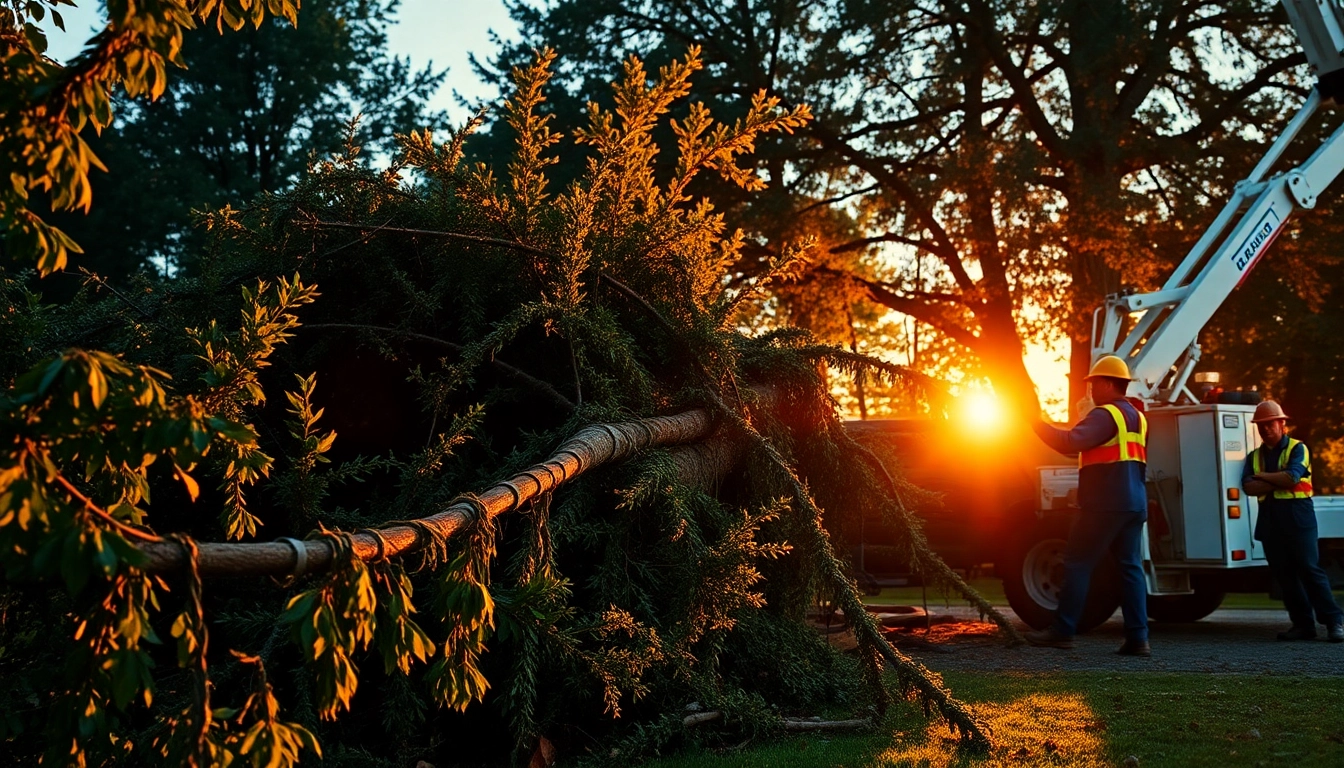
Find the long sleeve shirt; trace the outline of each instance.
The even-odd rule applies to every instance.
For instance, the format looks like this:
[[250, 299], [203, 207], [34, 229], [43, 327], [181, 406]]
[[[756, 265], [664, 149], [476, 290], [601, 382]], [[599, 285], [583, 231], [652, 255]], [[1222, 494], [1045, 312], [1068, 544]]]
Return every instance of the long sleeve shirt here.
[[[1078, 499], [1080, 507], [1086, 511], [1147, 511], [1146, 475], [1146, 463], [1136, 461], [1121, 461], [1112, 463], [1088, 465], [1079, 469]], [[1070, 429], [1062, 429], [1040, 422], [1033, 425], [1035, 432], [1051, 448], [1062, 453], [1071, 454], [1102, 446], [1117, 436], [1117, 426], [1109, 411], [1098, 406], [1090, 411], [1080, 422]], [[1140, 415], [1133, 405], [1123, 400], [1112, 403], [1119, 407], [1129, 431], [1139, 432]]]
[[[1309, 498], [1277, 499], [1271, 493], [1261, 498], [1254, 536], [1258, 540], [1263, 540], [1268, 531], [1267, 527], [1291, 529], [1295, 528], [1306, 529], [1317, 526], [1313, 501]], [[1308, 449], [1304, 443], [1299, 443], [1287, 458], [1283, 466], [1278, 464], [1289, 439], [1286, 434], [1276, 446], [1263, 445], [1256, 450], [1260, 452], [1261, 473], [1287, 472], [1295, 484], [1307, 474]], [[1253, 459], [1249, 454], [1243, 466], [1242, 485], [1254, 475]]]
[[[1299, 482], [1307, 474], [1306, 462], [1308, 453], [1306, 445], [1300, 441], [1288, 457], [1286, 463], [1283, 467], [1278, 466], [1279, 459], [1287, 445], [1289, 438], [1285, 433], [1278, 444], [1271, 446], [1263, 444], [1258, 450], [1261, 457], [1261, 471], [1265, 473], [1272, 473], [1282, 471], [1287, 472], [1295, 483]], [[1243, 484], [1253, 476], [1254, 472], [1253, 463], [1249, 455], [1243, 467], [1242, 478]]]

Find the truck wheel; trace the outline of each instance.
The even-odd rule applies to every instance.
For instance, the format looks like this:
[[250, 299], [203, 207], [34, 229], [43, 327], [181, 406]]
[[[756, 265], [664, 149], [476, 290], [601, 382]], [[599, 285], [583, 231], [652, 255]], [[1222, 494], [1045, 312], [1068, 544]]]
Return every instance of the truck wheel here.
[[[1053, 620], [1064, 578], [1063, 557], [1070, 520], [1056, 517], [1033, 522], [1011, 549], [999, 571], [1009, 605], [1024, 622], [1036, 629], [1045, 629]], [[1087, 632], [1108, 620], [1119, 606], [1119, 578], [1113, 558], [1108, 555], [1098, 564], [1091, 577], [1088, 597], [1077, 627], [1079, 633]]]
[[1148, 617], [1152, 620], [1169, 623], [1188, 623], [1198, 621], [1208, 616], [1220, 606], [1225, 596], [1225, 592], [1196, 586], [1193, 594], [1170, 596], [1148, 596], [1147, 601]]

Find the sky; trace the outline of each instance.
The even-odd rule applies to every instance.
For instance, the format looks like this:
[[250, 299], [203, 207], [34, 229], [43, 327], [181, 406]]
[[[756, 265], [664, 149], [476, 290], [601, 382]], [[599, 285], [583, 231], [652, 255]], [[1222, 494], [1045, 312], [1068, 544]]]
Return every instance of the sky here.
[[[516, 37], [517, 29], [509, 17], [501, 0], [402, 0], [397, 16], [397, 23], [389, 30], [389, 49], [395, 54], [409, 56], [414, 67], [418, 69], [432, 62], [436, 69], [448, 67], [448, 74], [443, 86], [431, 102], [431, 108], [447, 110], [452, 124], [459, 125], [470, 115], [456, 102], [454, 91], [469, 98], [492, 97], [495, 93], [477, 81], [467, 59], [470, 52], [485, 60], [495, 51], [490, 38], [491, 30], [506, 40]], [[80, 0], [76, 9], [62, 11], [68, 33], [62, 33], [49, 23], [43, 25], [49, 33], [49, 55], [59, 61], [69, 61], [103, 22], [98, 2]]]

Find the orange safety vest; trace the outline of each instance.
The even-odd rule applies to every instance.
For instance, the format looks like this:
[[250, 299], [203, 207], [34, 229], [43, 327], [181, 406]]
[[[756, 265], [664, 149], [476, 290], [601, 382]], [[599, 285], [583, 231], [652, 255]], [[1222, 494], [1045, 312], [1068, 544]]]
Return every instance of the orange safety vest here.
[[1101, 446], [1081, 451], [1079, 455], [1079, 467], [1126, 461], [1146, 462], [1146, 440], [1148, 428], [1146, 418], [1142, 412], [1137, 413], [1139, 421], [1139, 432], [1128, 431], [1123, 414], [1119, 408], [1111, 403], [1100, 407], [1110, 413], [1117, 426], [1117, 435]]
[[[1280, 454], [1276, 465], [1279, 471], [1283, 470], [1285, 464], [1290, 460], [1292, 452], [1297, 445], [1302, 445], [1303, 449], [1305, 471], [1298, 483], [1289, 489], [1274, 489], [1272, 497], [1278, 499], [1311, 498], [1313, 494], [1313, 487], [1311, 479], [1311, 467], [1309, 449], [1299, 441], [1290, 437], [1287, 446]], [[1252, 454], [1252, 468], [1254, 473], [1259, 473], [1263, 471], [1262, 454], [1269, 446], [1263, 445]]]

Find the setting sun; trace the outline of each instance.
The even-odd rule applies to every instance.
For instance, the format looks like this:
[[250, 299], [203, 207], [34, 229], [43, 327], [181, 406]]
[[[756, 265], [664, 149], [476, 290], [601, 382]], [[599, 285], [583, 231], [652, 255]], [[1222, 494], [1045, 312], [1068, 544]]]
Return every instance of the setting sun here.
[[959, 398], [959, 412], [962, 420], [979, 434], [986, 435], [997, 433], [1002, 429], [1006, 420], [1003, 407], [999, 400], [991, 393], [983, 391], [973, 391]]

